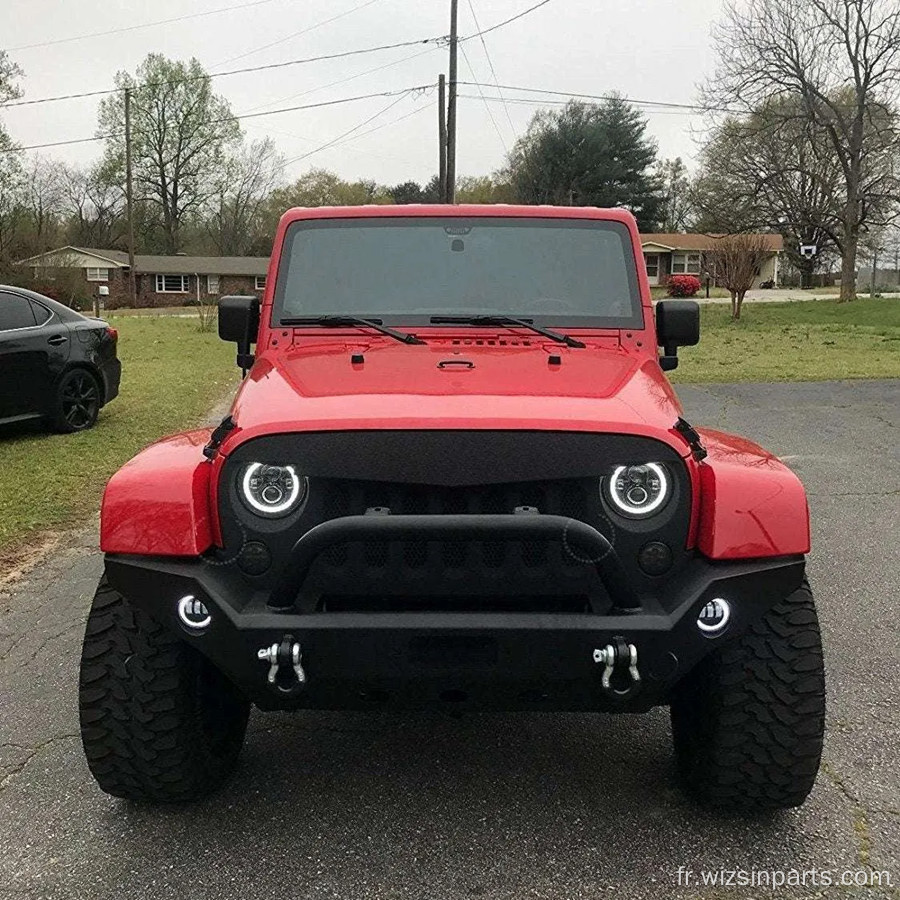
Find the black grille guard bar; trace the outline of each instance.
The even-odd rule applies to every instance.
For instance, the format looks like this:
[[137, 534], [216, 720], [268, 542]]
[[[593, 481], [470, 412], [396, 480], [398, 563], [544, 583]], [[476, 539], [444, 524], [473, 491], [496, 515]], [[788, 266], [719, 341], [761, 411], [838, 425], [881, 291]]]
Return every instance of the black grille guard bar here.
[[508, 514], [394, 515], [380, 513], [336, 518], [313, 527], [294, 544], [280, 579], [271, 594], [268, 605], [277, 609], [291, 609], [318, 555], [332, 546], [349, 542], [374, 540], [383, 541], [558, 541], [574, 560], [594, 566], [600, 579], [618, 610], [635, 610], [640, 608], [640, 603], [609, 540], [589, 524], [565, 517], [535, 513]]

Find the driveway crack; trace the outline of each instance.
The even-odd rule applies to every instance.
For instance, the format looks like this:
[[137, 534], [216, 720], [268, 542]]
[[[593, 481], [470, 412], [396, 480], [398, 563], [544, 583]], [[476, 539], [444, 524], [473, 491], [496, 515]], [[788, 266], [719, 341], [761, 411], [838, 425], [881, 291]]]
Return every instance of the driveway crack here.
[[0, 781], [0, 790], [4, 789], [16, 775], [20, 774], [38, 754], [56, 742], [78, 738], [80, 734], [62, 734], [52, 736], [34, 746], [27, 746], [11, 742], [6, 742], [0, 746], [26, 750], [27, 752], [23, 759], [10, 769]]

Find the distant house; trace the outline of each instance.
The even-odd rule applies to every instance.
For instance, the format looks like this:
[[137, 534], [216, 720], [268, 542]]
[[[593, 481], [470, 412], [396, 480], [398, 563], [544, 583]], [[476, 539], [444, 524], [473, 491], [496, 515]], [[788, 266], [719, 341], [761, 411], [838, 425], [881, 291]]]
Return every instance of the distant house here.
[[[141, 307], [177, 306], [230, 294], [259, 295], [264, 290], [269, 257], [198, 257], [182, 255], [167, 256], [135, 255], [136, 304]], [[98, 287], [105, 286], [110, 290], [104, 301], [108, 309], [129, 305], [128, 282], [128, 254], [123, 251], [66, 246], [19, 261], [18, 266], [30, 268], [37, 281], [52, 281], [56, 270], [80, 270], [87, 296], [96, 296]]]
[[[719, 235], [656, 233], [640, 235], [650, 285], [665, 285], [671, 275], [680, 274], [694, 274], [703, 282], [707, 272], [714, 283], [715, 275], [712, 262], [707, 256], [715, 247]], [[776, 234], [762, 234], [761, 236], [770, 248], [771, 254], [762, 266], [753, 286], [768, 282], [779, 283], [780, 255], [783, 250], [783, 238]]]

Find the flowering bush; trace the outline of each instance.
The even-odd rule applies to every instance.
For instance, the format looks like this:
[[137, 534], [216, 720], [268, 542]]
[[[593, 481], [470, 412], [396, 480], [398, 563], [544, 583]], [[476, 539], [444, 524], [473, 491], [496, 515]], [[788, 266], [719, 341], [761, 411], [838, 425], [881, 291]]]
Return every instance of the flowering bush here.
[[700, 279], [693, 275], [672, 275], [667, 282], [667, 292], [670, 297], [692, 297], [698, 293], [701, 287]]

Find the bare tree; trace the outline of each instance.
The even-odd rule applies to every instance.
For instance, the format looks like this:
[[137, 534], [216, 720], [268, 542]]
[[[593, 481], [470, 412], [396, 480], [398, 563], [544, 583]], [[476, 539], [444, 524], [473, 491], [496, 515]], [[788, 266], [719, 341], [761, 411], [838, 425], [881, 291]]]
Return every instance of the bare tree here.
[[124, 194], [118, 186], [109, 181], [100, 166], [84, 169], [63, 165], [60, 170], [63, 197], [62, 202], [68, 222], [67, 241], [73, 245], [100, 248], [114, 248], [124, 239]]
[[124, 185], [124, 88], [132, 90], [132, 132], [135, 191], [139, 198], [153, 205], [159, 214], [160, 249], [171, 255], [181, 249], [183, 228], [191, 217], [198, 214], [215, 189], [216, 179], [229, 149], [240, 139], [240, 130], [227, 102], [213, 93], [208, 75], [196, 58], [187, 63], [169, 60], [160, 54], [149, 54], [134, 76], [120, 71], [115, 78], [118, 92], [101, 101], [98, 132], [106, 138], [106, 168], [117, 175], [117, 182]]
[[873, 204], [885, 209], [899, 196], [895, 164], [898, 146], [898, 132], [894, 110], [900, 88], [900, 7], [895, 0], [747, 0], [739, 5], [732, 0], [726, 7], [724, 19], [713, 33], [720, 55], [717, 73], [707, 86], [706, 97], [711, 107], [729, 106], [749, 112], [774, 98], [799, 101], [806, 119], [824, 131], [840, 165], [843, 182], [841, 218], [842, 248], [841, 300], [855, 298], [856, 259], [861, 229]]
[[284, 159], [278, 154], [272, 141], [267, 138], [241, 147], [226, 160], [214, 192], [209, 199], [205, 224], [216, 250], [222, 255], [246, 255], [251, 253], [259, 236], [265, 202], [273, 190], [278, 186]]
[[732, 319], [740, 319], [743, 301], [747, 292], [751, 288], [764, 263], [771, 254], [771, 250], [765, 237], [758, 234], [741, 233], [720, 236], [716, 239], [715, 247], [706, 253], [707, 265], [712, 265], [717, 282], [730, 291]]
[[61, 227], [61, 219], [60, 215], [63, 195], [63, 185], [58, 166], [44, 156], [37, 154], [30, 158], [25, 165], [21, 182], [22, 201], [26, 216], [27, 239], [27, 252], [31, 255], [45, 251], [58, 243]]
[[679, 156], [674, 159], [667, 159], [660, 162], [657, 173], [662, 185], [663, 204], [661, 211], [661, 230], [666, 233], [677, 233], [686, 230], [695, 212], [691, 184], [686, 167]]
[[[784, 237], [787, 260], [801, 273], [801, 286], [810, 287], [815, 268], [842, 246], [843, 185], [840, 165], [822, 128], [804, 118], [799, 103], [775, 99], [742, 118], [729, 117], [714, 128], [701, 152], [701, 169], [691, 188], [697, 215], [695, 226], [705, 232], [777, 231]], [[800, 254], [801, 245], [815, 245], [819, 250], [813, 258]]]

